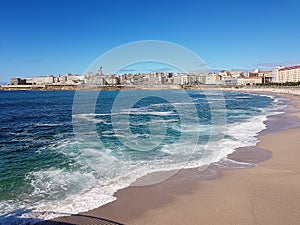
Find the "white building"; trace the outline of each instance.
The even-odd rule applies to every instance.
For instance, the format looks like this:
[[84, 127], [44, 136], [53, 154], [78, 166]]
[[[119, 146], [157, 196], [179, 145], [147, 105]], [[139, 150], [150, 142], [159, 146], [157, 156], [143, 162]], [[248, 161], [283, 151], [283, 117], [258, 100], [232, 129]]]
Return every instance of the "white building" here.
[[277, 83], [294, 82], [299, 82], [300, 80], [300, 65], [295, 65], [297, 66], [292, 66], [288, 67], [280, 68], [276, 71], [275, 75], [277, 75], [276, 80]]
[[237, 78], [237, 85], [249, 85], [262, 84], [263, 82], [263, 77], [261, 76], [253, 76], [251, 77]]
[[27, 84], [38, 85], [53, 84], [54, 82], [54, 76], [50, 75], [48, 76], [42, 76], [29, 78], [25, 78]]
[[279, 70], [282, 68], [283, 68], [285, 67], [277, 66], [279, 67], [275, 67], [272, 71], [272, 82], [279, 83], [278, 79], [279, 77], [278, 78], [279, 74]]

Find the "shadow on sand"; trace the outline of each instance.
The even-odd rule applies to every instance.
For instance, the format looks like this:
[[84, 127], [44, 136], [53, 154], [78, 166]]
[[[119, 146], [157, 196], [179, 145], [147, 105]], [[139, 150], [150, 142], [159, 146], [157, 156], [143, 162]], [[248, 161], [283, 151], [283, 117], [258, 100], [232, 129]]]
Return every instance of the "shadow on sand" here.
[[72, 215], [67, 217], [61, 217], [51, 220], [43, 221], [36, 224], [38, 225], [124, 225], [122, 224], [117, 222], [102, 218], [85, 215], [77, 214]]
[[[44, 220], [36, 218], [25, 218], [20, 216], [26, 213], [32, 213], [32, 210], [20, 209], [14, 211], [9, 214], [5, 214], [0, 216], [0, 225], [34, 225], [88, 225], [123, 225], [123, 224], [110, 220], [98, 217], [90, 216], [89, 215], [75, 214], [70, 215], [70, 214], [64, 214], [68, 216], [63, 216], [55, 218], [51, 220]], [[65, 215], [63, 214], [65, 213], [57, 213], [60, 215]], [[54, 213], [56, 212], [51, 212]]]

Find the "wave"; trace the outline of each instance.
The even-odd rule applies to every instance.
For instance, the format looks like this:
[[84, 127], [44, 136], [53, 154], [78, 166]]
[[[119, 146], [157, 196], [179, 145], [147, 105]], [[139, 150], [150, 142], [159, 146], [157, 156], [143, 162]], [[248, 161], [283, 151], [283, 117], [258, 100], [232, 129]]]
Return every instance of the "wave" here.
[[38, 123], [34, 124], [35, 126], [42, 127], [49, 127], [62, 126], [67, 124], [65, 123]]
[[[225, 159], [227, 155], [233, 152], [236, 148], [255, 145], [258, 142], [257, 133], [266, 128], [263, 122], [267, 120], [267, 115], [261, 115], [252, 118], [246, 122], [229, 125], [225, 133], [231, 137], [230, 139], [224, 139], [207, 144], [209, 145], [199, 147], [206, 148], [206, 152], [209, 152], [209, 157], [200, 158], [196, 160], [191, 159], [189, 162], [178, 162], [174, 164], [168, 164], [164, 162], [155, 163], [140, 167], [131, 165], [132, 169], [127, 171], [127, 174], [123, 174], [107, 180], [99, 179], [90, 171], [85, 172], [81, 171], [74, 171], [72, 172], [60, 169], [52, 169], [44, 171], [33, 172], [28, 175], [28, 179], [32, 179], [31, 184], [35, 191], [30, 195], [34, 198], [45, 199], [51, 195], [59, 199], [50, 199], [42, 201], [32, 205], [32, 212], [23, 216], [47, 219], [67, 214], [71, 214], [90, 210], [116, 200], [114, 194], [117, 190], [125, 188], [135, 181], [139, 178], [153, 172], [176, 170], [186, 168], [193, 168], [202, 166]], [[174, 154], [174, 152], [182, 153], [187, 146], [174, 144], [176, 145], [164, 146], [161, 151], [168, 154]], [[79, 193], [75, 189], [70, 187], [78, 187]], [[74, 193], [68, 193], [70, 189]], [[240, 132], [242, 128], [243, 132]]]

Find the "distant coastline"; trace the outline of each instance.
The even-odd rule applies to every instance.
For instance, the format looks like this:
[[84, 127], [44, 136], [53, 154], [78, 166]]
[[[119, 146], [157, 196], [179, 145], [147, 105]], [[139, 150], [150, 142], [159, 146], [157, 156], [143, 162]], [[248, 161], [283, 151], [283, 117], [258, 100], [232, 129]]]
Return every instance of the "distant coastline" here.
[[85, 85], [2, 85], [1, 87], [0, 85], [0, 90], [8, 90], [6, 91], [15, 90], [60, 90], [64, 91], [89, 90], [170, 90], [185, 89], [188, 88], [183, 86], [177, 85], [168, 85], [146, 86], [129, 86], [117, 85], [111, 86], [107, 85], [107, 86]]
[[247, 90], [247, 91], [251, 90], [260, 91], [265, 92], [263, 91], [282, 93], [291, 93], [296, 92], [300, 94], [300, 86], [289, 86], [267, 85], [253, 85], [249, 86], [227, 85], [228, 86], [220, 85], [157, 85], [149, 86], [137, 85], [127, 86], [123, 85], [107, 86], [85, 85], [0, 85], [0, 91], [4, 91], [31, 90], [59, 91], [78, 91], [82, 90], [82, 91], [105, 90], [205, 90], [209, 89], [224, 90]]
[[200, 72], [186, 73], [164, 72], [138, 73], [133, 74], [129, 73], [121, 74], [103, 74], [102, 67], [100, 67], [97, 73], [89, 72], [83, 75], [67, 73], [65, 76], [61, 75], [55, 76], [52, 75], [26, 78], [15, 77], [10, 79], [10, 84], [1, 86], [1, 90], [97, 90], [102, 89], [107, 90], [132, 89], [136, 90], [143, 89], [200, 89], [207, 86], [209, 87], [213, 86], [232, 87], [255, 86], [300, 86], [300, 65], [294, 65], [296, 66], [282, 67], [277, 67], [272, 70], [262, 70], [256, 69], [252, 72], [247, 72], [232, 70], [233, 71], [222, 70], [218, 73], [214, 72]]

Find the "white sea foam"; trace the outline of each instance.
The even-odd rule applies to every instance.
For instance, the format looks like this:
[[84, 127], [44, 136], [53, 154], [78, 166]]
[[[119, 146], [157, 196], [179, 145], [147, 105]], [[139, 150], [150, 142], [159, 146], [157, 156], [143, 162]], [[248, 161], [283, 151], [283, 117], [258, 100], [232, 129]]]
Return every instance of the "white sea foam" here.
[[177, 115], [172, 111], [161, 111], [163, 112], [157, 111], [144, 111], [140, 108], [134, 109], [136, 108], [133, 108], [129, 110], [123, 110], [119, 112], [115, 112], [108, 114], [74, 114], [73, 117], [74, 118], [87, 119], [85, 120], [93, 121], [95, 116], [105, 116], [124, 115], [153, 115], [162, 116]]
[[[251, 99], [252, 98], [250, 94], [249, 96], [237, 96], [234, 98], [239, 99]], [[236, 99], [231, 99], [234, 100]]]
[[[40, 202], [34, 206], [34, 215], [40, 218], [50, 218], [61, 215], [59, 212], [68, 213], [75, 213], [90, 210], [115, 200], [114, 193], [118, 190], [127, 187], [138, 178], [152, 172], [161, 171], [168, 171], [183, 168], [192, 168], [210, 164], [218, 161], [224, 158], [238, 147], [250, 146], [256, 144], [258, 140], [255, 136], [260, 131], [266, 127], [263, 123], [266, 119], [266, 115], [259, 115], [243, 123], [229, 125], [225, 134], [232, 136], [232, 139], [223, 139], [214, 143], [210, 143], [208, 151], [210, 152], [209, 156], [188, 162], [178, 162], [174, 164], [152, 162], [152, 166], [149, 162], [147, 166], [136, 167], [128, 164], [126, 173], [109, 180], [99, 180], [90, 173], [83, 173], [76, 171], [72, 173], [60, 170], [48, 171], [42, 171], [32, 174], [37, 182], [32, 183], [35, 189], [33, 194], [42, 195], [47, 194], [44, 190], [51, 190], [51, 193], [59, 193], [59, 189], [68, 190], [69, 185], [85, 185], [80, 193], [70, 194], [63, 200], [57, 200], [49, 202]], [[170, 147], [166, 146], [160, 151], [173, 155], [176, 154], [182, 155], [182, 153], [187, 146], [182, 146], [171, 145]], [[221, 149], [221, 151], [214, 151], [217, 149]], [[90, 150], [96, 154], [99, 153]], [[243, 132], [239, 132], [242, 128]]]
[[63, 123], [36, 123], [35, 126], [44, 127], [49, 127], [62, 126], [66, 124]]
[[118, 114], [123, 114], [128, 115], [126, 114], [135, 115], [149, 115], [164, 116], [177, 115], [172, 111], [162, 112], [154, 111], [150, 112], [152, 111], [123, 111]]

